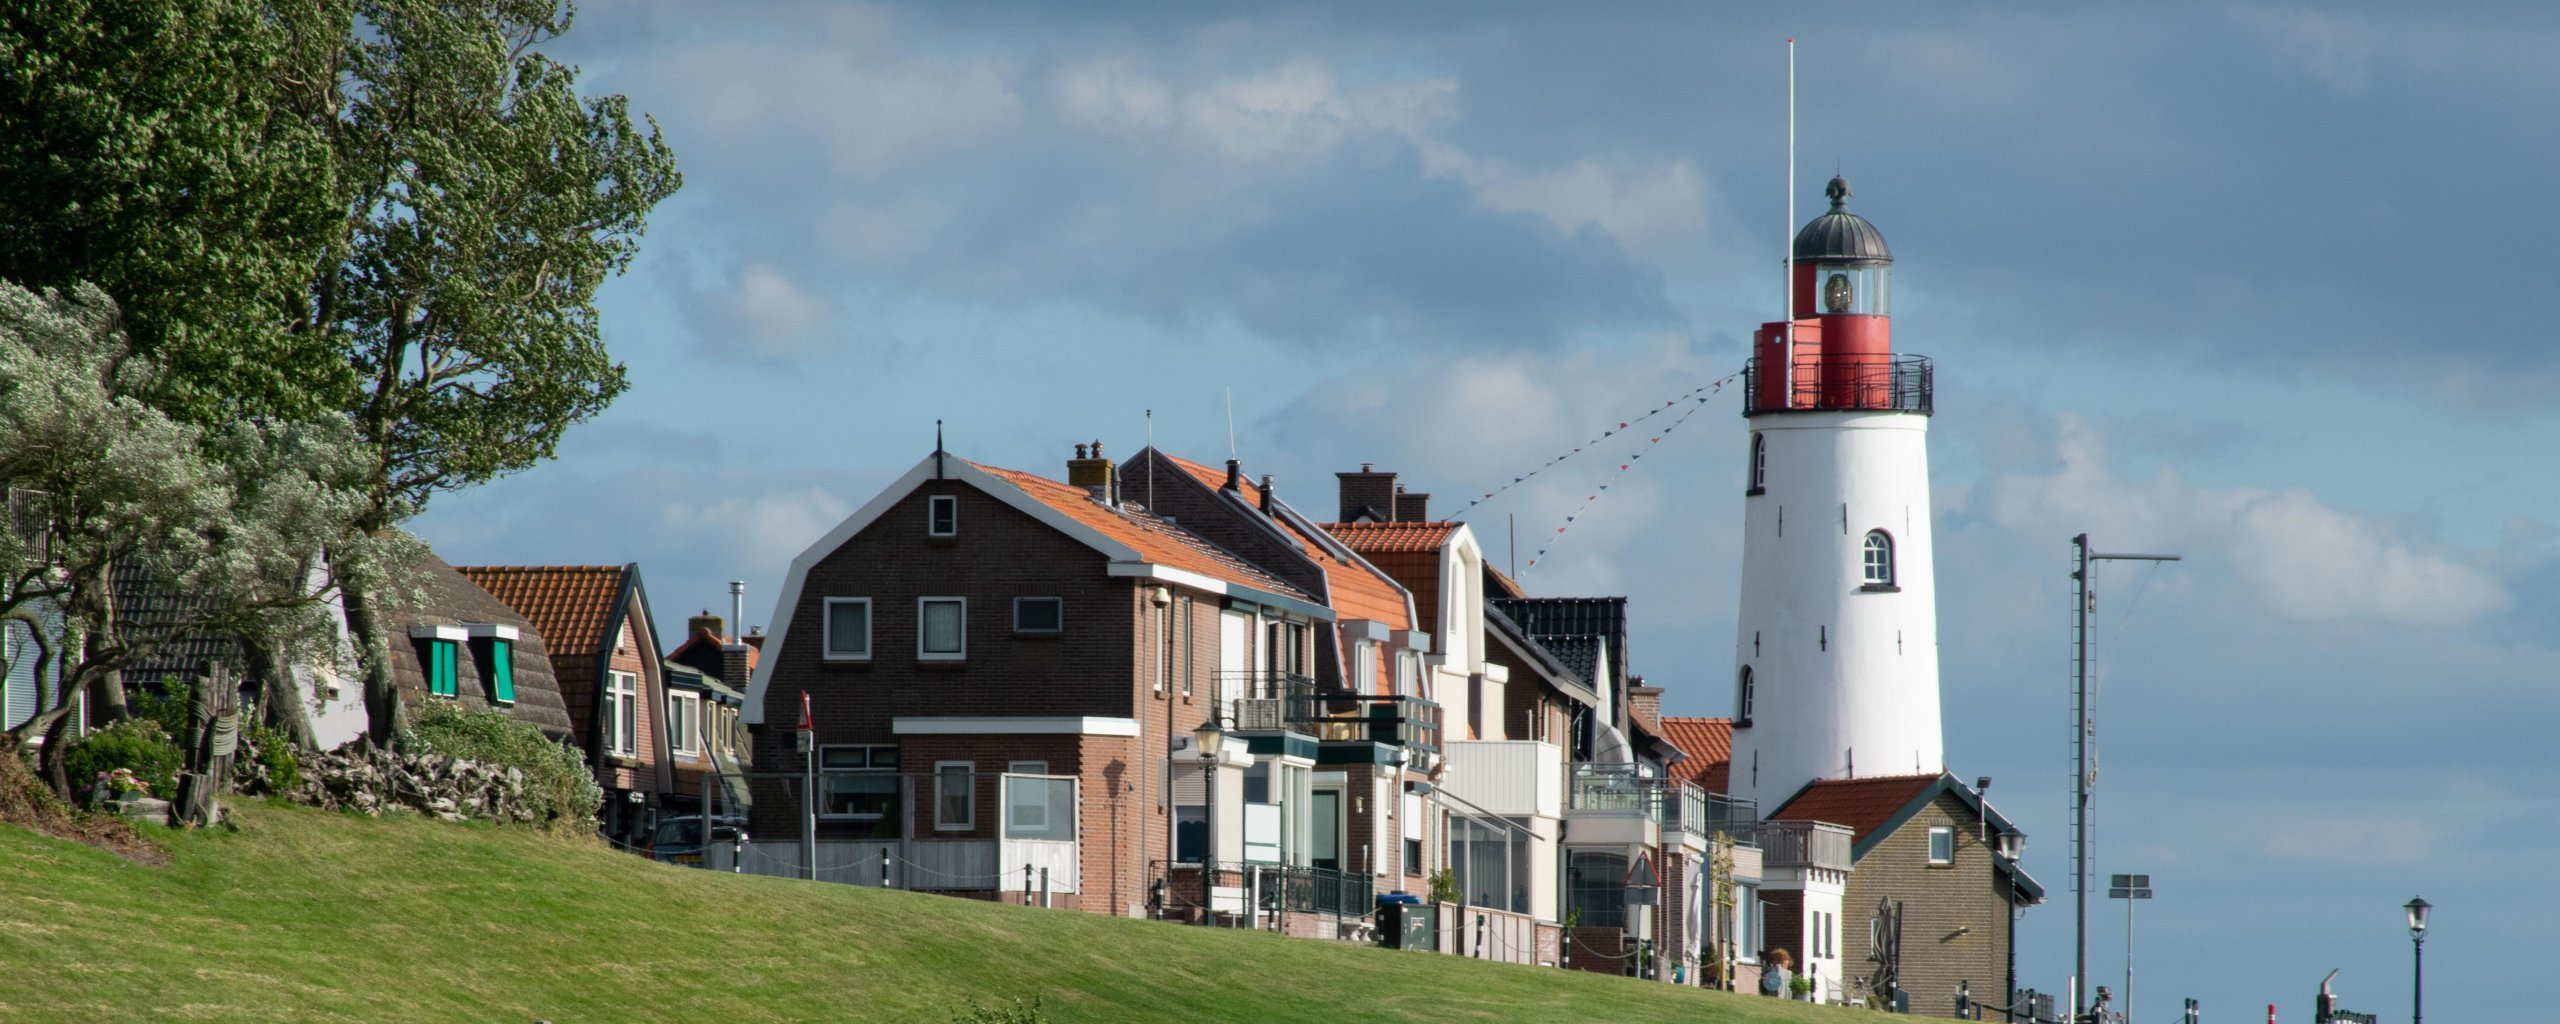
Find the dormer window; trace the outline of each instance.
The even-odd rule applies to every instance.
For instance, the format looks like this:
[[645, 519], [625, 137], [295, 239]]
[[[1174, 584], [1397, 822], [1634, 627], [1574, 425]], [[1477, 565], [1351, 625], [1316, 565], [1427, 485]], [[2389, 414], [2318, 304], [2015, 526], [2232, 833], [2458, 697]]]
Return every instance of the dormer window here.
[[955, 537], [957, 533], [957, 510], [958, 500], [956, 495], [933, 495], [928, 498], [928, 537]]
[[501, 624], [472, 624], [467, 629], [475, 665], [487, 692], [487, 700], [496, 705], [511, 705], [516, 701], [514, 663], [514, 649], [520, 635], [517, 627]]
[[411, 628], [410, 634], [417, 651], [427, 690], [434, 697], [458, 698], [458, 654], [460, 646], [468, 634], [461, 626], [423, 625]]
[[1881, 529], [1867, 533], [1864, 543], [1862, 559], [1863, 569], [1863, 589], [1873, 591], [1890, 591], [1897, 590], [1892, 537]]

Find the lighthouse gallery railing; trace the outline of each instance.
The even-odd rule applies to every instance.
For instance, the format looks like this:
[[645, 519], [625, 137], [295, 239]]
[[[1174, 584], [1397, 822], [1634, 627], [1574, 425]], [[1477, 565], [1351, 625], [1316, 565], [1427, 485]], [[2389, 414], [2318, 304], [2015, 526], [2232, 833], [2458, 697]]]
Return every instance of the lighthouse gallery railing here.
[[1781, 366], [1756, 358], [1749, 360], [1744, 371], [1745, 415], [1786, 411], [1876, 411], [1933, 413], [1933, 370], [1926, 356], [1850, 357], [1797, 356], [1794, 373], [1784, 380], [1762, 381], [1763, 373], [1777, 373]]

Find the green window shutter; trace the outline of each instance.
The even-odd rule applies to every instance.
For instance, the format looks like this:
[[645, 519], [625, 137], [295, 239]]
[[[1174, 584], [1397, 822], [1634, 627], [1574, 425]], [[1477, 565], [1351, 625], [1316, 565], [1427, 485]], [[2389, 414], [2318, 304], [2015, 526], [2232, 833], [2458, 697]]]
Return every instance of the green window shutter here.
[[516, 700], [513, 680], [512, 643], [502, 638], [495, 638], [491, 640], [492, 688], [495, 702], [505, 704], [512, 703]]
[[458, 696], [457, 673], [455, 659], [455, 644], [449, 641], [438, 640], [430, 643], [430, 688], [433, 695]]

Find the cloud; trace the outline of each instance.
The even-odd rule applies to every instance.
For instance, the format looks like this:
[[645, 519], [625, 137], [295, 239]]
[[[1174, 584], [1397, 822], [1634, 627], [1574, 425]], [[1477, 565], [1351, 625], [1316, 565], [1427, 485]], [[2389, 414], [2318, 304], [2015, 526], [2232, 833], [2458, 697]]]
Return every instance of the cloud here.
[[823, 330], [830, 320], [829, 302], [797, 285], [779, 268], [760, 260], [737, 265], [729, 282], [706, 288], [681, 286], [678, 297], [687, 320], [703, 350], [726, 355], [741, 355], [762, 361], [779, 362], [829, 346]]
[[2504, 584], [2490, 573], [2413, 539], [2382, 520], [2339, 511], [2305, 489], [2211, 488], [2193, 486], [2165, 467], [2147, 484], [2122, 480], [2108, 467], [2101, 439], [2084, 419], [2060, 416], [2055, 446], [2060, 465], [2052, 471], [2008, 474], [1988, 481], [1989, 512], [2000, 525], [2025, 532], [2085, 529], [2111, 549], [2169, 547], [2190, 559], [2233, 566], [2271, 611], [2297, 621], [2467, 622], [2509, 607], [2512, 599]]

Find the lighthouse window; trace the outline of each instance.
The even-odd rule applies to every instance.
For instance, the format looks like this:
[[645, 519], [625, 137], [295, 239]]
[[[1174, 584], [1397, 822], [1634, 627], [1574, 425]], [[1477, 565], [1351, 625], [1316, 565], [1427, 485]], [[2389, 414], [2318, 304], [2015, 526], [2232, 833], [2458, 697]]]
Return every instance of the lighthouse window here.
[[1765, 437], [1756, 432], [1752, 435], [1747, 495], [1756, 495], [1764, 492], [1767, 461]]
[[1738, 675], [1738, 687], [1735, 719], [1733, 725], [1738, 728], [1751, 726], [1755, 699], [1755, 688], [1753, 672], [1749, 665], [1740, 668]]
[[1889, 588], [1895, 586], [1895, 573], [1892, 538], [1882, 530], [1870, 531], [1865, 537], [1863, 556], [1863, 579], [1867, 587], [1878, 589]]

